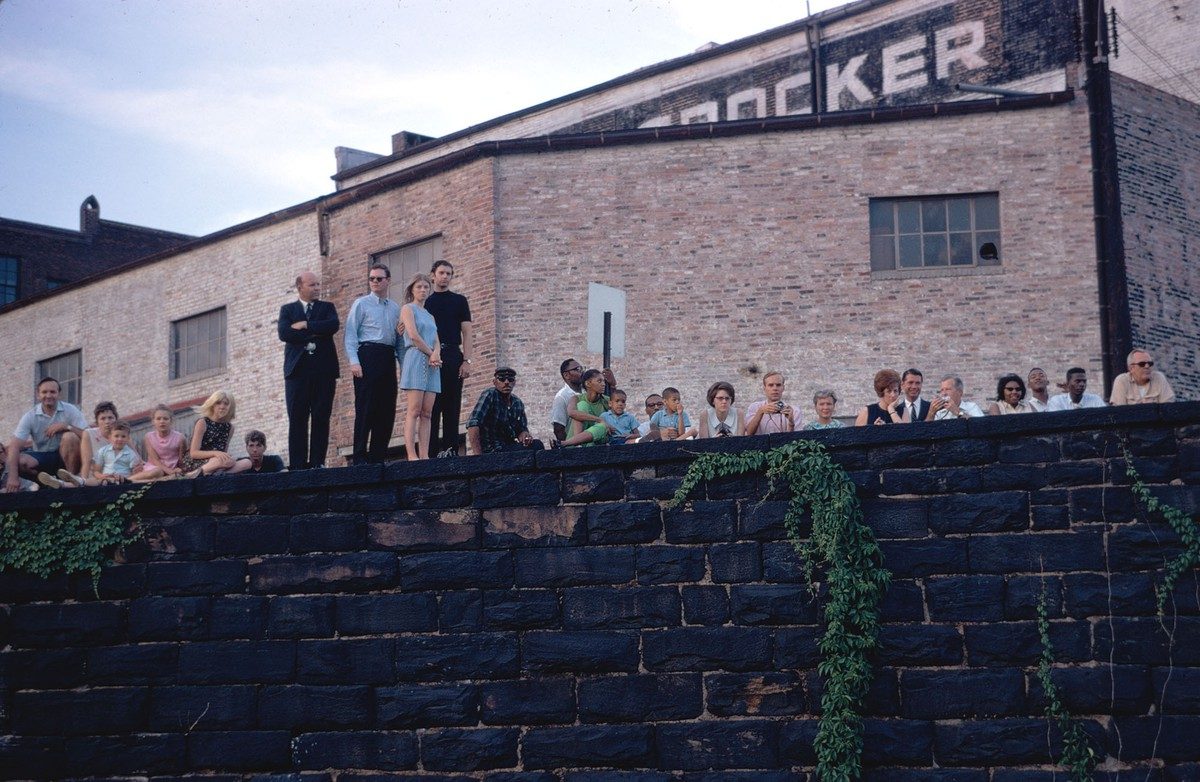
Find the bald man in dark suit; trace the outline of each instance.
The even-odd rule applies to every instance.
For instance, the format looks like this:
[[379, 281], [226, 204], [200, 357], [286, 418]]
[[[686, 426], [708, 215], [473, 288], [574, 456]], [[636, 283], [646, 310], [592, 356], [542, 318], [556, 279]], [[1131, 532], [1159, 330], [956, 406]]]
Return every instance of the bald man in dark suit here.
[[337, 379], [339, 375], [339, 362], [333, 338], [341, 326], [338, 315], [332, 303], [319, 301], [320, 279], [310, 271], [304, 271], [296, 277], [297, 300], [281, 307], [278, 323], [278, 336], [285, 344], [284, 367], [286, 401], [289, 424], [288, 443], [290, 470], [323, 467], [328, 445], [331, 413]]

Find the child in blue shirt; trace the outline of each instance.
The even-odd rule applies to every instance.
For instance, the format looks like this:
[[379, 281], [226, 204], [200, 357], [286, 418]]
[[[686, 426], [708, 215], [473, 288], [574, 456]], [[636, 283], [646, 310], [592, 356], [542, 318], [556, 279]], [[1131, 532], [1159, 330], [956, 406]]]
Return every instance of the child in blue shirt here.
[[657, 431], [661, 439], [668, 440], [694, 438], [698, 431], [684, 410], [680, 392], [675, 387], [667, 387], [662, 393], [664, 408], [657, 411], [651, 419], [651, 432]]
[[610, 396], [610, 409], [601, 414], [602, 420], [613, 427], [615, 431], [609, 438], [610, 444], [621, 444], [635, 442], [640, 436], [638, 429], [639, 423], [636, 417], [626, 411], [627, 395], [623, 390], [614, 389]]

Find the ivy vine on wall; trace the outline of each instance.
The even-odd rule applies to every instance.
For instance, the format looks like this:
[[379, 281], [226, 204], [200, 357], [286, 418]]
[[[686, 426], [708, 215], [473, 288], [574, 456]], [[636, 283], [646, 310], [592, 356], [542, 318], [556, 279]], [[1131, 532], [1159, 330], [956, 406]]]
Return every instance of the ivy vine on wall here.
[[26, 517], [16, 510], [0, 514], [0, 573], [7, 570], [22, 571], [44, 578], [63, 572], [69, 575], [79, 572], [90, 573], [95, 591], [103, 565], [109, 560], [112, 549], [132, 542], [139, 534], [139, 519], [133, 512], [134, 505], [153, 484], [147, 483], [122, 494], [110, 503], [79, 515], [59, 502], [53, 503], [45, 514], [39, 518]]
[[[862, 706], [873, 674], [870, 656], [876, 645], [879, 623], [879, 605], [891, 579], [872, 531], [865, 525], [856, 489], [846, 472], [831, 459], [824, 446], [814, 440], [798, 440], [767, 451], [701, 454], [692, 462], [669, 507], [679, 507], [701, 482], [752, 472], [764, 472], [770, 481], [767, 493], [784, 486], [791, 494], [784, 519], [788, 539], [800, 554], [805, 577], [815, 596], [822, 581], [826, 587], [823, 614], [825, 629], [819, 644], [822, 657], [817, 669], [824, 681], [818, 730], [814, 745], [818, 761], [816, 774], [824, 782], [848, 782], [861, 774], [862, 732]], [[812, 533], [805, 539], [802, 526], [806, 507], [812, 518]]]
[[1162, 581], [1156, 586], [1157, 611], [1160, 618], [1164, 617], [1166, 604], [1181, 577], [1200, 563], [1200, 530], [1183, 510], [1161, 501], [1155, 497], [1134, 466], [1133, 458], [1127, 447], [1122, 446], [1126, 474], [1131, 482], [1131, 490], [1151, 516], [1160, 516], [1180, 538], [1184, 550], [1178, 556], [1167, 563]]

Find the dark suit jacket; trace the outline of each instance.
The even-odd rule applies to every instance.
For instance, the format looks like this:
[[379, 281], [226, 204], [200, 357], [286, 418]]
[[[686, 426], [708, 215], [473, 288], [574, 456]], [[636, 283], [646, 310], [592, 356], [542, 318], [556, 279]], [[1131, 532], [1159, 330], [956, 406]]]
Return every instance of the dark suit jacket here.
[[[915, 419], [915, 421], [925, 421], [930, 408], [930, 402], [919, 398], [915, 404], [916, 410], [916, 415], [910, 415], [910, 419]], [[897, 406], [897, 412], [903, 414], [904, 409], [908, 404], [906, 401]]]
[[[278, 322], [278, 336], [285, 344], [284, 372], [285, 378], [308, 376], [323, 376], [337, 378], [339, 374], [339, 363], [333, 336], [341, 326], [336, 309], [331, 303], [319, 300], [313, 302], [312, 314], [305, 329], [292, 329], [292, 324], [305, 320], [303, 304], [298, 300], [281, 306]], [[313, 355], [307, 355], [305, 347], [310, 341], [316, 345]]]

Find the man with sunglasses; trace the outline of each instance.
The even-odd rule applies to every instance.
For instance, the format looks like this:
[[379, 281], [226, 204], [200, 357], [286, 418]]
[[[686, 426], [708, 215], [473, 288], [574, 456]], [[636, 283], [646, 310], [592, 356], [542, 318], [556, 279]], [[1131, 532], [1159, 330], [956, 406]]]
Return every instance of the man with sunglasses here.
[[344, 343], [352, 377], [355, 395], [355, 417], [353, 441], [353, 460], [355, 464], [384, 462], [395, 422], [398, 383], [397, 372], [399, 350], [403, 348], [403, 341], [398, 339], [397, 327], [400, 317], [400, 305], [388, 297], [391, 270], [383, 264], [374, 264], [368, 272], [369, 292], [355, 300], [347, 316]]
[[1152, 403], [1167, 403], [1175, 401], [1173, 390], [1164, 374], [1154, 369], [1155, 363], [1148, 351], [1135, 349], [1127, 355], [1128, 372], [1120, 375], [1115, 379], [1110, 397], [1110, 404], [1117, 405]]
[[493, 388], [485, 390], [480, 396], [467, 422], [467, 437], [472, 453], [477, 454], [517, 451], [527, 449], [542, 450], [544, 445], [529, 433], [526, 414], [522, 401], [512, 393], [516, 380], [516, 371], [506, 366], [495, 370], [493, 377]]

